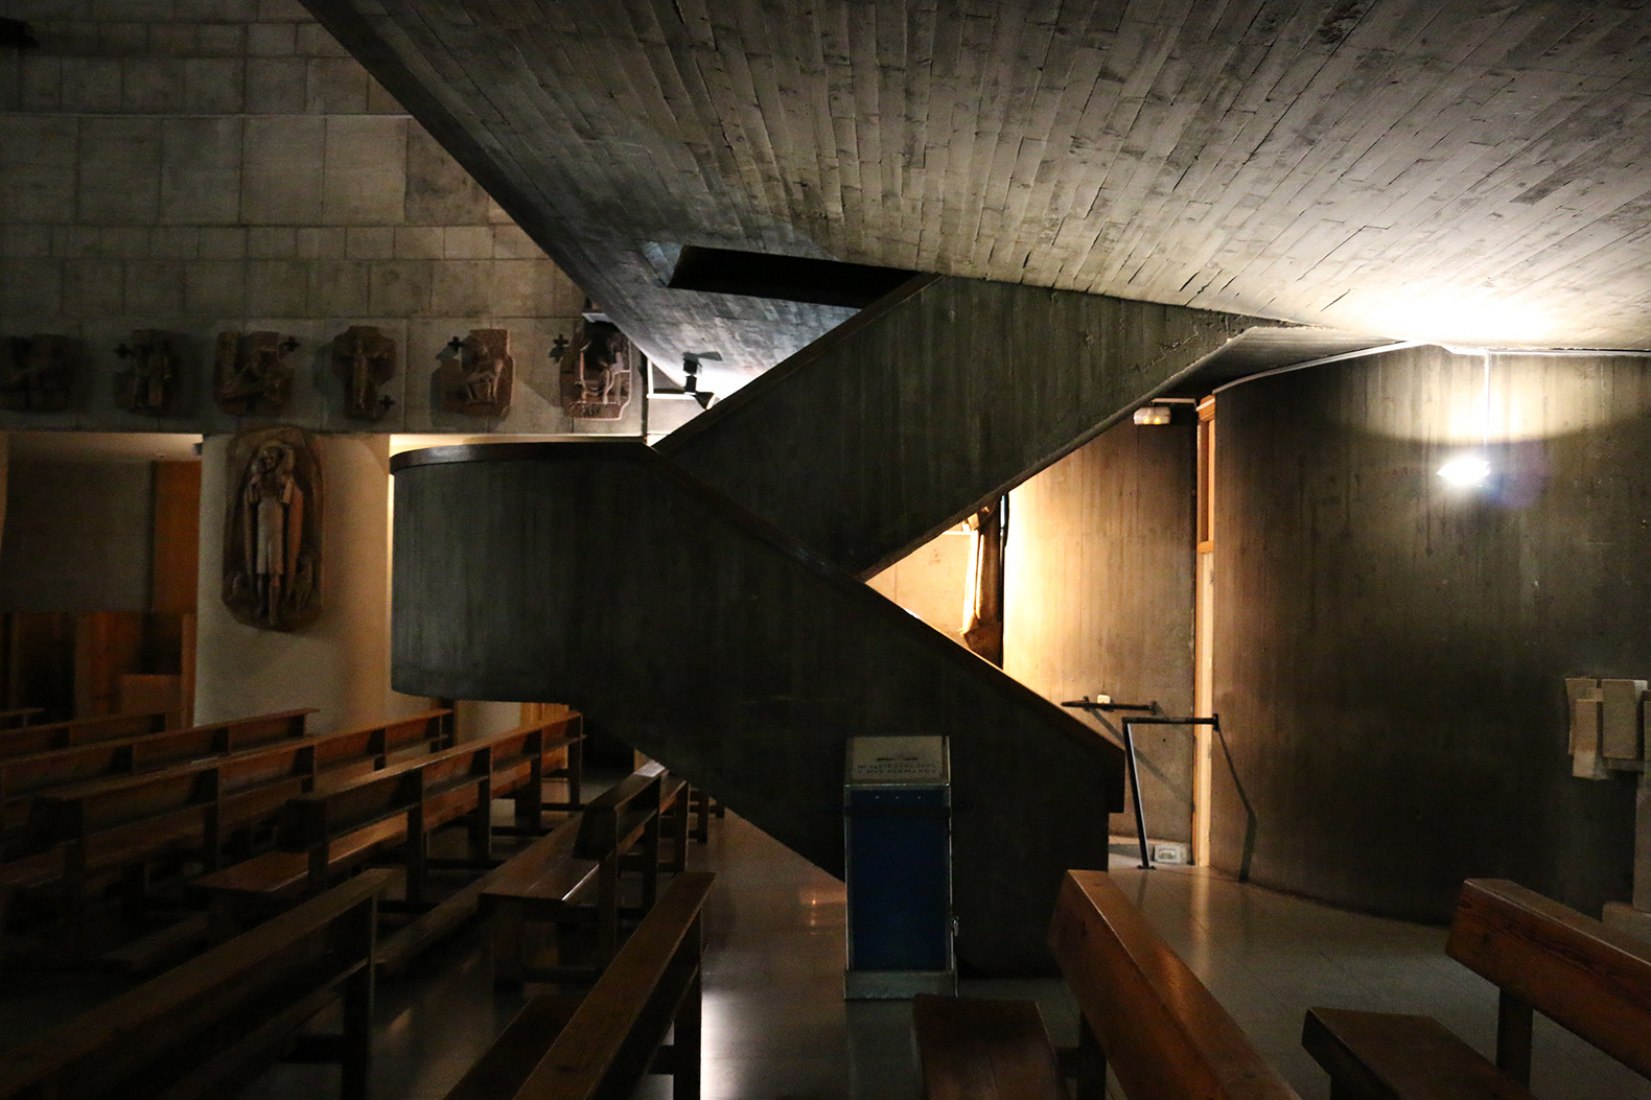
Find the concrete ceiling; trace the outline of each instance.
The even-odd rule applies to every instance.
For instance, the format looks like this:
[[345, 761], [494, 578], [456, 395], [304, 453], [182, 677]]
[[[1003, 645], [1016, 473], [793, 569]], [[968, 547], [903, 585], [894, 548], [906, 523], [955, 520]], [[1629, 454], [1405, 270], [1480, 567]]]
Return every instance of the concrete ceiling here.
[[845, 309], [664, 287], [684, 244], [832, 259], [1204, 307], [1380, 336], [1496, 345], [1651, 348], [1651, 11], [1646, 0], [974, 0], [396, 0], [305, 0], [315, 13], [656, 360], [673, 365], [685, 352], [720, 352], [724, 369], [761, 371], [849, 315]]

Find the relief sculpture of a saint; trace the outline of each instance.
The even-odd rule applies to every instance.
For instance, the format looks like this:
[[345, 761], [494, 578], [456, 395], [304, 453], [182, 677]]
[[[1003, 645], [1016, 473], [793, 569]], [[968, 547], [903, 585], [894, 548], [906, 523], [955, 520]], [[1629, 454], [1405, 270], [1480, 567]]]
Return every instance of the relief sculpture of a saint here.
[[297, 342], [276, 332], [262, 331], [242, 335], [228, 331], [217, 334], [214, 398], [224, 412], [234, 415], [275, 415], [285, 407], [291, 389], [293, 370], [285, 361], [286, 355], [297, 347]]
[[509, 331], [504, 329], [472, 329], [466, 338], [455, 337], [448, 345], [449, 354], [437, 375], [444, 408], [471, 415], [502, 418], [508, 414], [512, 399], [514, 375], [514, 361], [509, 348]]
[[223, 600], [239, 621], [266, 629], [290, 630], [314, 618], [320, 609], [320, 538], [321, 472], [313, 441], [297, 428], [277, 428], [238, 436], [230, 450], [224, 553]]
[[559, 365], [560, 403], [567, 417], [578, 420], [618, 420], [631, 398], [634, 359], [638, 356], [630, 342], [617, 327], [607, 321], [587, 319], [581, 322], [562, 351]]

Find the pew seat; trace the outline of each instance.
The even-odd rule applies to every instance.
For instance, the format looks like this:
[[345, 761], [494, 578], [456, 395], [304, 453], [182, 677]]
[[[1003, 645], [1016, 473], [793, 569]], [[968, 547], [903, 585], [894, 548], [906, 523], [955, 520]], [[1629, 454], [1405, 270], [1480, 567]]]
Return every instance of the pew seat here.
[[1036, 1003], [1028, 1000], [1003, 1000], [918, 994], [913, 1000], [913, 1022], [919, 1050], [924, 1096], [931, 1100], [988, 1100], [997, 1096], [1019, 1100], [1068, 1100], [1056, 1053], [1050, 1041]]
[[1337, 1098], [1389, 1097], [1401, 1100], [1530, 1100], [1530, 1091], [1497, 1069], [1496, 1065], [1432, 1017], [1316, 1007], [1308, 1011], [1303, 1030], [1303, 1046], [1330, 1074]]
[[1403, 1100], [1455, 1097], [1523, 1098], [1529, 1095], [1534, 1012], [1540, 1012], [1642, 1076], [1651, 1079], [1651, 946], [1508, 880], [1467, 880], [1462, 886], [1447, 942], [1447, 955], [1492, 983], [1499, 990], [1495, 1061], [1483, 1057], [1431, 1017], [1315, 1007], [1306, 1012], [1302, 1043], [1330, 1076], [1332, 1093], [1340, 1100], [1381, 1097]]

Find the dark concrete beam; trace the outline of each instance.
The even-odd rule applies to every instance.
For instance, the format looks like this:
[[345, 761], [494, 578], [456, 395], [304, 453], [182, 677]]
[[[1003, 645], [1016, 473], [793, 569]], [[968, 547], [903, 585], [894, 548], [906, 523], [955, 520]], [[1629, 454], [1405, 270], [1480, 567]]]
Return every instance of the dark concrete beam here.
[[744, 506], [849, 571], [863, 576], [890, 564], [978, 507], [1121, 420], [1148, 397], [1167, 389], [1248, 329], [1277, 324], [1227, 314], [1016, 285], [921, 276], [792, 357], [660, 443], [661, 451]]

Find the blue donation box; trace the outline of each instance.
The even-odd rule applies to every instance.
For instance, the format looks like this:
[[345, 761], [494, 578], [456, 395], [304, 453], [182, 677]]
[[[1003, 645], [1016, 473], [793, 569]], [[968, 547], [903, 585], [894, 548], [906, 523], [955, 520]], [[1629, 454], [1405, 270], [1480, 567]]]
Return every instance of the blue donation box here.
[[856, 736], [848, 740], [845, 786], [845, 872], [848, 912], [845, 999], [902, 999], [920, 992], [955, 993], [951, 883], [949, 751], [944, 736]]

